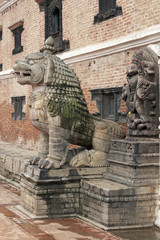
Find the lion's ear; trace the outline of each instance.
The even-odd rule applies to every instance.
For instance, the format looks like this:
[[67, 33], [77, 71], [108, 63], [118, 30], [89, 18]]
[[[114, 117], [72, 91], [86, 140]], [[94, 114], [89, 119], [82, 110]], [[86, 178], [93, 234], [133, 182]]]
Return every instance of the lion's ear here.
[[54, 66], [53, 62], [50, 58], [46, 58], [45, 60], [46, 70], [45, 69], [44, 83], [48, 85], [49, 84], [52, 82], [53, 78]]

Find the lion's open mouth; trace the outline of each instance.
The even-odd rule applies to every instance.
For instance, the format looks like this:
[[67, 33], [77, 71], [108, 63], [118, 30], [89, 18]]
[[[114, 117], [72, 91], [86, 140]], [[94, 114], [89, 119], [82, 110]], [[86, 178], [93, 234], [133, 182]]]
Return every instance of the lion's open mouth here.
[[21, 71], [15, 70], [17, 71], [14, 71], [15, 76], [17, 77], [17, 81], [18, 83], [23, 85], [26, 84], [30, 84], [31, 78], [31, 73], [28, 71]]
[[14, 72], [18, 78], [28, 78], [29, 77], [30, 78], [31, 77], [31, 73], [28, 71], [16, 71]]

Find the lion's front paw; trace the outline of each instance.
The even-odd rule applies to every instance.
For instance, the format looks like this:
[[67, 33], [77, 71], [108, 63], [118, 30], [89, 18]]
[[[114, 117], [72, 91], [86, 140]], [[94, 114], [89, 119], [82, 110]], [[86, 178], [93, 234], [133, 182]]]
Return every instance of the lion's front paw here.
[[42, 169], [49, 169], [47, 170], [52, 169], [56, 169], [60, 168], [60, 162], [55, 161], [51, 160], [48, 158], [47, 157], [44, 161], [43, 159], [39, 161], [38, 167]]
[[70, 164], [70, 166], [75, 167], [85, 167], [89, 166], [88, 157], [88, 150], [85, 150], [79, 153], [71, 159]]
[[49, 159], [41, 159], [38, 164], [38, 166], [40, 169], [44, 169], [48, 167], [47, 166], [51, 163], [47, 160]]
[[29, 158], [31, 159], [29, 161], [30, 165], [38, 165], [39, 162], [41, 158], [38, 156], [33, 156]]
[[85, 150], [79, 153], [74, 157], [71, 159], [70, 164], [73, 167], [104, 167], [108, 165], [107, 160], [108, 154], [101, 151], [98, 151], [93, 149], [91, 150]]

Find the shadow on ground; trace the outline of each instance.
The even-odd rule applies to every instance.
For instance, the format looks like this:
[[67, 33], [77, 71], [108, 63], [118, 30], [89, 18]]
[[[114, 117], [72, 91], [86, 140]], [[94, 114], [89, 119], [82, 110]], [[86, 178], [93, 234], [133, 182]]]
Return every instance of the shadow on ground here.
[[112, 231], [113, 234], [124, 239], [125, 240], [160, 240], [160, 229], [156, 227], [151, 227], [153, 228], [136, 229], [118, 230]]

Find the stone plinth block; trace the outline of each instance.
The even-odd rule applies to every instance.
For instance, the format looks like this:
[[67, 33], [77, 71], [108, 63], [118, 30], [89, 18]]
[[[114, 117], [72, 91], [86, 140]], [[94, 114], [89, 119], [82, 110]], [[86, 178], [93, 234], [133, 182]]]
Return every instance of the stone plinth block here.
[[109, 159], [108, 159], [110, 167], [105, 177], [109, 180], [111, 180], [131, 186], [139, 186], [158, 185], [159, 177], [159, 139], [141, 139], [135, 138], [137, 139], [131, 138], [133, 139], [129, 139], [121, 140], [111, 141], [109, 156]]
[[44, 169], [40, 169], [36, 166], [30, 165], [26, 165], [25, 170], [21, 182], [21, 198], [23, 210], [27, 211], [29, 215], [32, 215], [33, 217], [46, 218], [46, 217], [50, 218], [68, 216], [78, 214], [79, 210], [80, 192], [80, 183], [81, 179], [85, 179], [102, 178], [103, 174], [107, 171], [107, 168], [76, 168], [56, 169], [48, 170]]
[[59, 182], [59, 181], [74, 180], [79, 180], [82, 178], [102, 178], [103, 174], [106, 173], [108, 168], [106, 167], [88, 168], [78, 168], [68, 167], [60, 169], [52, 169], [48, 170], [44, 169], [40, 169], [38, 166], [32, 165], [27, 164], [25, 167], [25, 170], [23, 175], [27, 178], [31, 178], [34, 181], [40, 181], [49, 179], [52, 180]]
[[83, 180], [81, 190], [81, 210], [84, 217], [94, 223], [100, 223], [107, 228], [105, 229], [142, 227], [147, 226], [152, 226], [155, 218], [156, 204], [157, 195], [152, 188], [148, 189], [140, 189], [136, 191], [135, 187], [130, 187], [123, 184], [116, 183], [108, 180]]
[[71, 216], [75, 215], [78, 211], [79, 207], [79, 183], [77, 182], [64, 182], [50, 181], [34, 182], [29, 179], [23, 178], [22, 177], [21, 184], [21, 200], [24, 211], [27, 211], [30, 216], [37, 218], [47, 218], [64, 217]]

